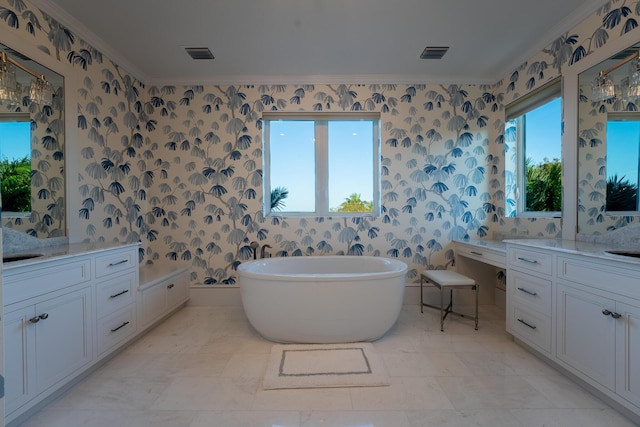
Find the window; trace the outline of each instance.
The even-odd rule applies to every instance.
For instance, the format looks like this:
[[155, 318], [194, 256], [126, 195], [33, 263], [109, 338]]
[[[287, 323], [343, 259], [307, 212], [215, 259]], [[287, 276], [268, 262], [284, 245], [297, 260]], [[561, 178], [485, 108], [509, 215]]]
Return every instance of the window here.
[[505, 170], [507, 201], [507, 216], [551, 217], [560, 215], [562, 203], [562, 173], [561, 150], [562, 126], [561, 80], [556, 79], [523, 97], [506, 107], [505, 142], [506, 161]]
[[29, 215], [32, 207], [31, 182], [31, 122], [29, 114], [13, 113], [3, 113], [0, 117], [0, 174], [3, 217], [21, 217]]
[[274, 214], [321, 216], [347, 216], [378, 215], [380, 207], [379, 197], [380, 157], [379, 114], [288, 113], [265, 113], [263, 117], [264, 165], [264, 205], [265, 215]]
[[609, 113], [607, 120], [606, 147], [606, 212], [626, 212], [630, 214], [637, 214], [640, 197], [638, 197], [638, 189], [640, 181], [640, 112], [622, 112], [620, 113]]

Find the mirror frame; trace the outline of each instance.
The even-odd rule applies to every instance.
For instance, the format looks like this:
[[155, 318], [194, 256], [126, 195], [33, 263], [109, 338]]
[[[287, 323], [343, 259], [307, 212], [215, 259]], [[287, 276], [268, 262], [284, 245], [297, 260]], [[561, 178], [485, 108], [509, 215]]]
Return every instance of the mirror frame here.
[[562, 240], [575, 240], [578, 233], [578, 144], [579, 137], [578, 132], [579, 74], [598, 64], [619, 52], [640, 41], [640, 34], [636, 31], [631, 31], [608, 43], [576, 63], [569, 65], [563, 73], [563, 87], [562, 91], [564, 131], [562, 139], [562, 152], [563, 164], [571, 167], [563, 167], [563, 205]]
[[65, 115], [64, 125], [65, 139], [65, 195], [66, 199], [65, 210], [67, 233], [66, 233], [69, 243], [80, 242], [82, 238], [77, 210], [74, 212], [73, 208], [79, 209], [80, 203], [80, 195], [78, 189], [78, 180], [79, 150], [77, 120], [78, 98], [78, 90], [76, 74], [71, 64], [60, 61], [38, 49], [32, 41], [25, 39], [1, 26], [0, 31], [0, 39], [3, 44], [29, 57], [33, 60], [61, 75], [64, 79], [64, 91], [65, 101], [64, 105]]

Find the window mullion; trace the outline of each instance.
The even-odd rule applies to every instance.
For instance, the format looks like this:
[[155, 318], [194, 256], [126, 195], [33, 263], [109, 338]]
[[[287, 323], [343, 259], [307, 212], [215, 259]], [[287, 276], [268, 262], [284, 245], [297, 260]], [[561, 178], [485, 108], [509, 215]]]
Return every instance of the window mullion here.
[[329, 212], [329, 174], [328, 132], [328, 121], [324, 120], [320, 120], [315, 122], [315, 129], [316, 181], [316, 213], [325, 214]]

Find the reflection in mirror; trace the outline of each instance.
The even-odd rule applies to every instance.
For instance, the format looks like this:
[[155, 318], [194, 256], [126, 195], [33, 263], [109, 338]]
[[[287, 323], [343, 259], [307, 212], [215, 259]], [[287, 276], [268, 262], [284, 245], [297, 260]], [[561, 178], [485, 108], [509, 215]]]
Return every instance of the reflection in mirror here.
[[626, 113], [613, 112], [608, 114], [607, 121], [606, 146], [606, 174], [607, 178], [606, 207], [606, 212], [626, 212], [639, 211], [638, 187], [640, 170], [639, 164], [640, 158], [640, 113], [636, 112]]
[[[634, 61], [629, 59], [638, 54], [640, 43], [613, 55], [608, 59], [579, 74], [578, 147], [578, 232], [585, 235], [602, 233], [625, 226], [640, 219], [637, 190], [640, 135], [640, 96], [633, 94], [628, 85], [635, 67]], [[604, 97], [594, 94], [594, 83], [602, 71], [607, 71], [607, 76], [614, 84], [613, 98], [610, 94]]]
[[31, 119], [29, 113], [1, 113], [0, 118], [0, 181], [3, 215], [6, 218], [29, 217], [31, 213], [32, 200], [31, 199]]
[[[20, 64], [14, 68], [18, 92], [7, 96], [0, 87], [0, 173], [2, 208], [2, 227], [14, 229], [41, 238], [66, 236], [66, 226], [64, 168], [64, 92], [63, 77], [23, 55], [5, 46], [0, 45], [0, 55], [6, 54], [10, 62]], [[53, 96], [51, 100], [35, 99], [34, 93], [29, 90], [34, 80], [34, 74], [43, 76], [53, 87]], [[26, 72], [23, 67], [32, 72]]]

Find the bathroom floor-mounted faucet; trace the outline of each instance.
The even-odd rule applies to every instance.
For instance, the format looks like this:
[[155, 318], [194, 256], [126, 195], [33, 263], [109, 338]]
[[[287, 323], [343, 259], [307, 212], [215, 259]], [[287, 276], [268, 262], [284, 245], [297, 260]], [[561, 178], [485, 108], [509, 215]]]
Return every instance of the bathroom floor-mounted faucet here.
[[255, 241], [252, 241], [250, 244], [250, 248], [252, 249], [253, 253], [253, 259], [256, 260], [257, 258], [257, 250], [259, 247], [259, 243]]
[[[261, 258], [265, 258], [266, 250], [268, 248], [272, 248], [272, 246], [268, 244], [264, 244], [263, 246], [262, 244], [260, 255]], [[270, 258], [270, 253], [269, 256]]]

